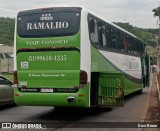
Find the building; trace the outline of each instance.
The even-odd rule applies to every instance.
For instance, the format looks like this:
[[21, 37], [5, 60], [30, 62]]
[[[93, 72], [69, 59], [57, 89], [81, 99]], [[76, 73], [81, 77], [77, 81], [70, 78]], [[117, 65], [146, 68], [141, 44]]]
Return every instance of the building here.
[[0, 72], [5, 72], [9, 73], [13, 72], [13, 47], [12, 46], [8, 46], [3, 44], [0, 44]]

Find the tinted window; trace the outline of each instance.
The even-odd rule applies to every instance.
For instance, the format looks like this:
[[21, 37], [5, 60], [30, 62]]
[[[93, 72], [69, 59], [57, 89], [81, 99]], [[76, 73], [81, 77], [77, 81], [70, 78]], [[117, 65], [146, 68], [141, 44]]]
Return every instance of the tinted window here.
[[130, 35], [124, 31], [119, 29], [114, 26], [107, 23], [106, 22], [91, 15], [88, 16], [89, 31], [90, 39], [92, 44], [98, 49], [102, 50], [106, 50], [114, 52], [117, 52], [129, 55], [134, 55], [141, 56], [144, 51], [144, 47], [143, 42], [135, 38], [134, 36]]
[[96, 19], [90, 17], [89, 20], [89, 25], [90, 29], [89, 27], [90, 32], [89, 30], [90, 34], [90, 37], [92, 42], [96, 44], [98, 44], [98, 23]]
[[80, 24], [80, 15], [81, 17], [80, 11], [55, 11], [49, 12], [49, 11], [47, 12], [41, 12], [31, 13], [19, 14], [17, 20], [17, 31], [19, 36], [24, 37], [40, 37], [57, 36], [68, 36], [76, 34], [79, 30]]
[[111, 37], [112, 49], [115, 50], [117, 49], [116, 40], [116, 29], [113, 27], [111, 27]]
[[104, 24], [102, 27], [102, 42], [104, 48], [107, 44], [106, 41], [106, 28]]

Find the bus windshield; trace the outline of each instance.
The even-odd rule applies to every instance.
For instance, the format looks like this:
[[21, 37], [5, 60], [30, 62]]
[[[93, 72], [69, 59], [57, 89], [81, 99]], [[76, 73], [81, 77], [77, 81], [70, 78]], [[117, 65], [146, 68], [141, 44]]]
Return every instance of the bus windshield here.
[[42, 12], [44, 11], [39, 10], [39, 12], [36, 11], [35, 13], [33, 12], [22, 12], [18, 14], [17, 19], [17, 31], [19, 36], [22, 37], [30, 38], [33, 37], [50, 37], [69, 36], [74, 35], [77, 33], [78, 33], [80, 25], [80, 10], [73, 11], [69, 10], [70, 11], [63, 10], [53, 11]]

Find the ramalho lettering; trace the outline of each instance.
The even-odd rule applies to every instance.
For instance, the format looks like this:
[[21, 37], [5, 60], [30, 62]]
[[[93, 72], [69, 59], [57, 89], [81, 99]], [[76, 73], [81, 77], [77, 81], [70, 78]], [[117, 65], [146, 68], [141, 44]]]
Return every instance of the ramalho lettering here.
[[31, 23], [27, 23], [27, 30], [38, 30], [53, 29], [62, 29], [60, 28], [64, 29], [62, 28], [68, 28], [69, 27], [69, 23], [66, 21], [62, 22], [45, 22]]

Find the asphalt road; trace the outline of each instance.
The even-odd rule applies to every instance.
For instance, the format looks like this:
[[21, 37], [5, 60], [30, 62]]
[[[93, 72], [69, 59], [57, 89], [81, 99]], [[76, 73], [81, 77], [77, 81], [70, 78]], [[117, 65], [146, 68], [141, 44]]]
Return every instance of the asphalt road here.
[[[148, 88], [144, 88], [144, 90], [142, 94], [141, 95], [135, 94], [127, 98], [125, 98], [125, 106], [123, 107], [116, 107], [104, 109], [58, 109], [60, 110], [53, 108], [55, 107], [44, 107], [14, 106], [10, 106], [0, 107], [0, 122], [50, 122], [54, 123], [55, 122], [59, 122], [56, 126], [49, 128], [44, 131], [61, 130], [59, 131], [65, 130], [63, 131], [69, 130], [67, 131], [73, 130], [91, 130], [120, 131], [129, 131], [127, 130], [133, 131], [142, 130], [142, 128], [136, 128], [130, 129], [124, 128], [104, 128], [96, 128], [96, 122], [142, 122], [144, 121], [148, 106], [149, 93], [150, 89]], [[84, 126], [84, 128], [77, 128], [80, 126], [75, 122], [90, 122], [93, 126], [92, 128], [88, 128], [88, 129]], [[71, 125], [74, 128], [64, 128]]]

